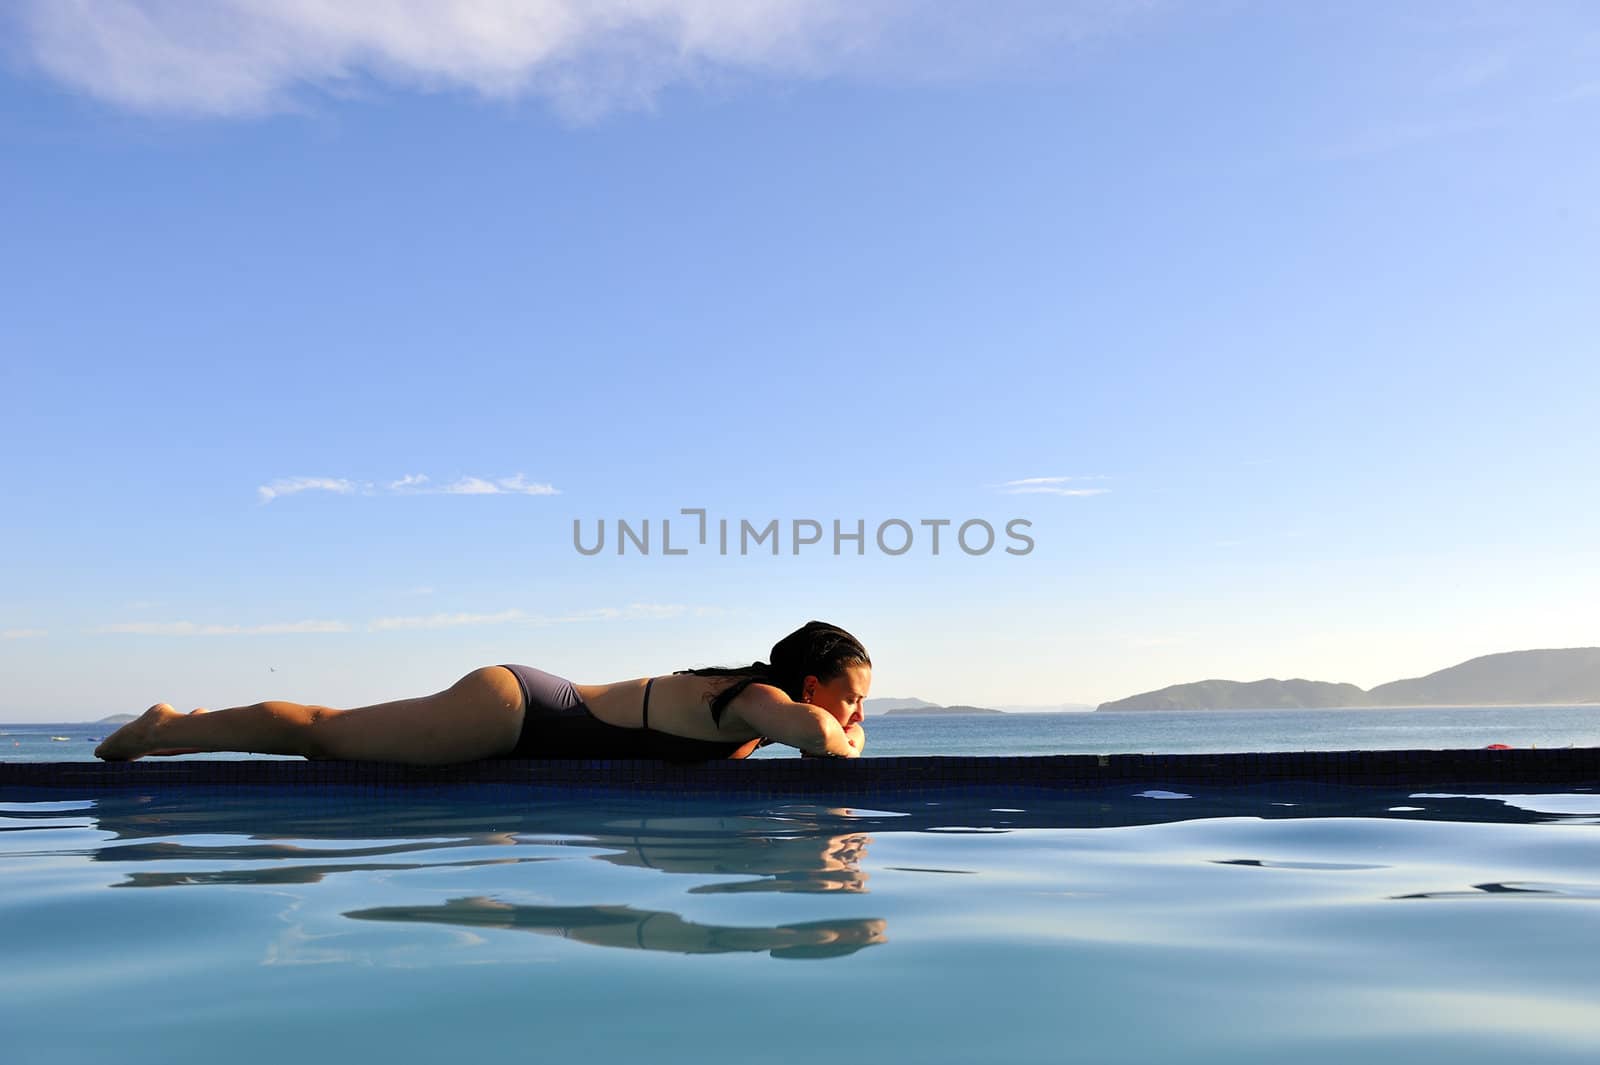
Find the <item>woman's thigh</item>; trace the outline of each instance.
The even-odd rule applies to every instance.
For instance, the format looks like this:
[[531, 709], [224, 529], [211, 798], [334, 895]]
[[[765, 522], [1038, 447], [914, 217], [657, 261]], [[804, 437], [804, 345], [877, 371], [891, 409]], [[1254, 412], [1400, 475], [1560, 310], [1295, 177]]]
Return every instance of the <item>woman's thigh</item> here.
[[516, 677], [502, 666], [488, 666], [473, 671], [447, 689], [432, 695], [325, 713], [314, 726], [318, 748], [326, 758], [425, 764], [445, 764], [497, 757], [515, 748], [523, 725], [523, 695]]

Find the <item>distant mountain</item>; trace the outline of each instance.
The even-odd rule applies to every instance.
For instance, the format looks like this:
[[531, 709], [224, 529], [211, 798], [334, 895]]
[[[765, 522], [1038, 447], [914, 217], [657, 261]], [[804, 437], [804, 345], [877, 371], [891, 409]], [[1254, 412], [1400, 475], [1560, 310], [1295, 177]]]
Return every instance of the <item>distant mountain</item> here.
[[120, 713], [97, 719], [93, 724], [120, 724], [136, 720], [138, 715], [126, 713]]
[[1366, 692], [1352, 684], [1338, 684], [1300, 679], [1266, 679], [1253, 682], [1210, 680], [1172, 686], [1099, 705], [1098, 711], [1139, 710], [1287, 709], [1344, 707], [1368, 705]]
[[1478, 657], [1423, 677], [1393, 681], [1366, 691], [1352, 684], [1270, 679], [1246, 683], [1220, 679], [1177, 685], [1099, 705], [1097, 711], [1328, 708], [1472, 705], [1527, 705], [1600, 703], [1600, 647], [1505, 652]]
[[884, 711], [885, 715], [901, 716], [924, 715], [960, 715], [983, 714], [1003, 714], [1002, 710], [965, 705], [941, 706], [929, 704], [915, 707], [905, 707]]
[[1566, 704], [1600, 702], [1600, 648], [1576, 648], [1572, 649], [1533, 650], [1486, 655], [1419, 678], [1394, 681], [1371, 689], [1367, 694], [1374, 705]]
[[1016, 704], [1004, 705], [997, 708], [968, 706], [945, 706], [915, 697], [867, 699], [864, 704], [865, 716], [876, 716], [891, 713], [925, 712], [942, 713], [1007, 713], [1080, 712], [1092, 711], [1097, 708], [1092, 704], [1065, 703], [1061, 704]]
[[939, 705], [917, 698], [869, 698], [864, 701], [863, 710], [865, 716], [871, 716], [901, 709], [935, 707]]

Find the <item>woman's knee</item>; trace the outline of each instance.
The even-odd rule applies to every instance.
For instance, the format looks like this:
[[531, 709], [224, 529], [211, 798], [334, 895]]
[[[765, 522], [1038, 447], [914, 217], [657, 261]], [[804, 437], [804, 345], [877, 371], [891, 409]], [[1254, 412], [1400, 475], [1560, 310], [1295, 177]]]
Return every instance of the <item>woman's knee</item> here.
[[348, 711], [321, 706], [302, 706], [301, 710], [303, 726], [300, 732], [301, 755], [309, 759], [329, 759], [339, 757], [339, 729], [334, 723]]

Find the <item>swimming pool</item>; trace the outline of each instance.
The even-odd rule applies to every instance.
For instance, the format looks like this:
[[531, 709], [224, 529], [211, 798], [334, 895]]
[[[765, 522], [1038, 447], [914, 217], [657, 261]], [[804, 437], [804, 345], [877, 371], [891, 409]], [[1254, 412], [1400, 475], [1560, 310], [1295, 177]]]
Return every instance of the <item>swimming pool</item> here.
[[637, 797], [506, 786], [420, 788], [380, 795], [354, 788], [148, 788], [76, 795], [13, 789], [0, 796], [0, 925], [8, 964], [0, 971], [0, 1009], [8, 1063], [334, 1060], [354, 1055], [388, 1061], [577, 1057], [585, 1061], [794, 1062], [834, 1057], [891, 1062], [1418, 1062], [1591, 1062], [1600, 1051], [1600, 1017], [1591, 980], [1600, 929], [1600, 796], [1574, 787], [1488, 794], [1434, 789], [1277, 784], [1240, 787], [1115, 786], [1051, 795], [994, 789], [876, 801], [870, 810], [779, 798]]

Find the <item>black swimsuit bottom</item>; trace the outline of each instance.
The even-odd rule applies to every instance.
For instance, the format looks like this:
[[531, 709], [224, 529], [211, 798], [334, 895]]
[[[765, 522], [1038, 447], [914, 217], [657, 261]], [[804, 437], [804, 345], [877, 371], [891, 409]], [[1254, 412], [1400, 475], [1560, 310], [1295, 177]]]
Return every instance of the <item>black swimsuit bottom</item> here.
[[524, 721], [516, 747], [501, 758], [657, 759], [681, 762], [727, 759], [748, 741], [711, 741], [678, 736], [648, 728], [648, 697], [653, 678], [646, 684], [644, 727], [635, 729], [612, 725], [595, 718], [570, 681], [530, 666], [508, 664], [503, 667], [516, 675], [524, 695]]

